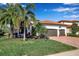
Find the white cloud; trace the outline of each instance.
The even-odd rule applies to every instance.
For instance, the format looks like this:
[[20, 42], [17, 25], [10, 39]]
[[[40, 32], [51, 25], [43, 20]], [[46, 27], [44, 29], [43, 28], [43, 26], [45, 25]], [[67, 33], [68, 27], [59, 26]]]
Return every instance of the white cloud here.
[[79, 3], [64, 3], [64, 5], [69, 5], [74, 6], [79, 5]]
[[44, 9], [44, 11], [48, 11], [48, 9]]
[[6, 5], [8, 3], [0, 3]]
[[69, 17], [74, 18], [78, 18], [79, 16], [79, 15], [72, 15]]
[[54, 11], [61, 12], [65, 12], [65, 11], [69, 12], [73, 11], [77, 9], [76, 7], [74, 8], [66, 8], [60, 7], [62, 8], [51, 9]]
[[79, 15], [69, 15], [67, 16], [68, 15], [62, 17], [69, 18], [78, 18], [79, 16]]

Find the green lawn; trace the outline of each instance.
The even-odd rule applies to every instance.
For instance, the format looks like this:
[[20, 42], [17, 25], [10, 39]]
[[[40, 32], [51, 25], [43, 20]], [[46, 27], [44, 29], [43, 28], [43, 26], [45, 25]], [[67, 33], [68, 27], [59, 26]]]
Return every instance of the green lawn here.
[[32, 40], [24, 41], [17, 39], [5, 39], [7, 38], [3, 39], [5, 38], [0, 38], [0, 55], [2, 56], [6, 55], [4, 56], [17, 56], [26, 55], [31, 56], [29, 55], [35, 56], [39, 56], [52, 54], [65, 51], [70, 50], [77, 49], [75, 47], [69, 46], [59, 42], [51, 40], [41, 40], [43, 39], [39, 40]]

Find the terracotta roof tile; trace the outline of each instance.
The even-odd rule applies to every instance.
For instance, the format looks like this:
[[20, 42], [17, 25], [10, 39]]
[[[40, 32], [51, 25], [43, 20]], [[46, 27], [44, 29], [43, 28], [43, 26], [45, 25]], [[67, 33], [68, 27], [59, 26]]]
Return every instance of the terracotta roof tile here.
[[79, 22], [79, 20], [60, 20], [62, 21], [58, 21], [61, 22]]
[[69, 26], [71, 25], [66, 25], [58, 22], [54, 22], [49, 20], [45, 20], [43, 21], [39, 21], [43, 24], [48, 25], [60, 25], [65, 26]]

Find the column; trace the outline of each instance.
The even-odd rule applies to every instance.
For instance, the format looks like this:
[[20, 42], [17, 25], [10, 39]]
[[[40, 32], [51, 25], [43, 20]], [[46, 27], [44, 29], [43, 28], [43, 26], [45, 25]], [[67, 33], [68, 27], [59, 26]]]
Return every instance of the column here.
[[57, 37], [59, 37], [59, 29], [57, 29]]
[[65, 36], [67, 36], [67, 29], [65, 29]]

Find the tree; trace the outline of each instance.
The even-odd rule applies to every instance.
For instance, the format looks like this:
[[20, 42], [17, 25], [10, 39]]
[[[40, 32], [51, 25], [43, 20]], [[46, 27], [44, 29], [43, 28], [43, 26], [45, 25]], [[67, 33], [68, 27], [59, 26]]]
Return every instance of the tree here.
[[[26, 37], [25, 36], [26, 32], [25, 34], [25, 27], [29, 27], [28, 26], [31, 20], [34, 21], [36, 20], [35, 17], [34, 13], [29, 9], [34, 8], [34, 4], [26, 4], [24, 9], [21, 4], [17, 3], [12, 3], [14, 4], [10, 3], [12, 4], [7, 4], [7, 7], [3, 9], [0, 9], [0, 22], [3, 26], [3, 24], [7, 24], [7, 21], [10, 25], [11, 32], [10, 32], [12, 36], [13, 30], [13, 28], [18, 28], [19, 30], [19, 25], [20, 21], [24, 21], [24, 39], [23, 39], [24, 41]], [[30, 18], [30, 19], [29, 20], [29, 18]]]
[[39, 36], [43, 34], [44, 36], [46, 34], [47, 30], [42, 24], [38, 21], [36, 25], [35, 26], [36, 30], [35, 31]]
[[14, 4], [7, 4], [7, 7], [2, 9], [0, 9], [0, 22], [1, 24], [6, 26], [8, 23], [10, 26], [10, 34], [12, 38], [13, 36], [13, 31], [15, 23], [14, 25], [15, 21], [16, 23], [15, 19], [15, 15], [16, 17], [15, 13], [16, 15], [15, 9], [13, 5]]
[[71, 32], [73, 35], [77, 35], [76, 34], [79, 30], [79, 26], [75, 23], [73, 23], [71, 27]]
[[[19, 4], [15, 5], [19, 8], [19, 12], [21, 16], [19, 16], [23, 19], [21, 20], [24, 21], [24, 36], [23, 40], [25, 41], [26, 37], [26, 30], [25, 32], [26, 26], [28, 28], [31, 21], [35, 22], [36, 21], [35, 14], [29, 9], [34, 9], [34, 4], [29, 4], [25, 5], [25, 8], [21, 8], [23, 7]], [[31, 25], [30, 24], [30, 26], [31, 26]], [[29, 30], [30, 30], [30, 29], [29, 28]]]

